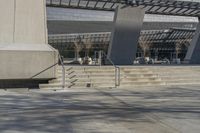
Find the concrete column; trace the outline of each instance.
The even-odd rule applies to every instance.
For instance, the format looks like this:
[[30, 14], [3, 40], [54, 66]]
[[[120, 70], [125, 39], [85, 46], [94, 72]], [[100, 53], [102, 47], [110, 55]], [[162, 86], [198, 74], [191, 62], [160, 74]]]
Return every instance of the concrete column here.
[[142, 28], [143, 21], [145, 12], [142, 9], [134, 7], [130, 7], [120, 8], [120, 7], [116, 9], [114, 20], [114, 27], [112, 32], [111, 41], [109, 47], [108, 54], [108, 58], [110, 58], [113, 62], [114, 64], [119, 65], [132, 65], [134, 60], [136, 56], [137, 49], [140, 32]]
[[199, 25], [198, 23], [197, 28], [194, 36], [188, 49], [185, 59], [186, 62], [190, 64], [200, 64], [200, 17], [199, 20]]
[[23, 43], [21, 42], [28, 44], [47, 44], [46, 34], [47, 34], [46, 10], [46, 4], [43, 2], [46, 2], [46, 0], [16, 0], [15, 11], [15, 30], [14, 43]]
[[15, 4], [14, 0], [0, 0], [0, 43], [11, 43], [13, 42], [14, 26], [15, 22], [14, 24], [14, 2]]
[[[38, 73], [51, 66], [57, 62], [57, 51], [49, 45], [47, 43], [46, 5], [46, 0], [0, 0], [0, 63], [1, 61], [0, 70], [0, 79], [30, 79], [34, 75]], [[52, 68], [37, 76], [36, 78], [43, 79], [54, 78], [56, 73], [55, 72], [56, 68], [52, 66]]]

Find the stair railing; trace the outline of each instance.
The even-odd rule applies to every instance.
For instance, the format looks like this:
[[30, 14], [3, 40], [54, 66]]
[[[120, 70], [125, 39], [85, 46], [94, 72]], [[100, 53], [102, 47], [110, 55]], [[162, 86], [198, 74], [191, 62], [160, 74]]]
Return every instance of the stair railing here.
[[120, 86], [120, 77], [121, 79], [120, 75], [121, 71], [120, 73], [120, 67], [119, 67], [113, 63], [113, 61], [108, 57], [104, 51], [102, 51], [102, 54], [107, 58], [105, 59], [109, 59], [108, 60], [112, 65], [115, 69], [115, 87]]
[[62, 67], [62, 84], [63, 90], [66, 86], [66, 85], [65, 82], [66, 84], [65, 79], [65, 68], [64, 63], [61, 57], [60, 53], [58, 54], [60, 62], [60, 63]]
[[35, 78], [37, 76], [45, 72], [55, 66], [59, 64], [61, 64], [62, 68], [62, 88], [64, 89], [66, 87], [65, 80], [65, 69], [63, 61], [59, 52], [58, 53], [58, 60], [59, 58], [58, 62], [57, 62], [54, 64], [48, 67], [34, 75], [29, 79], [31, 79]]

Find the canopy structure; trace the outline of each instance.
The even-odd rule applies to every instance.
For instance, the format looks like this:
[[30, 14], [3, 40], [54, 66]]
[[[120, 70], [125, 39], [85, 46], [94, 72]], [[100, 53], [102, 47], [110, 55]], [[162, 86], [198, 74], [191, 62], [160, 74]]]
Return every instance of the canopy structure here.
[[[200, 18], [200, 1], [188, 0], [47, 0], [47, 6], [52, 7], [72, 8], [81, 9], [96, 10], [115, 11], [114, 20], [114, 27], [112, 31], [111, 39], [108, 51], [108, 56], [115, 64], [122, 65], [131, 65], [135, 57], [137, 46], [139, 39], [139, 35], [141, 31], [144, 18], [144, 14], [152, 14], [167, 15], [176, 16], [195, 17]], [[199, 23], [196, 31], [192, 41], [191, 42], [191, 46], [188, 50], [186, 57], [187, 63], [200, 64], [200, 58], [199, 51], [200, 45], [199, 41], [200, 37], [199, 38], [200, 30], [200, 23]], [[124, 53], [120, 52], [122, 49], [128, 52]], [[132, 19], [136, 17], [138, 19]]]
[[187, 16], [200, 17], [200, 2], [196, 1], [184, 0], [47, 0], [46, 3], [48, 7], [55, 7], [74, 8], [84, 9], [95, 10], [102, 10], [113, 11], [118, 6], [124, 7], [124, 8], [128, 6], [139, 7], [143, 9], [144, 9], [146, 14], [157, 14], [168, 15]]
[[[172, 29], [160, 30], [145, 30], [141, 31], [141, 34], [139, 39], [139, 43], [144, 43], [148, 45], [152, 45], [150, 49], [168, 50], [172, 50], [174, 49], [176, 44], [186, 44], [190, 43], [194, 35], [195, 31], [195, 29], [186, 29], [170, 28]], [[95, 48], [99, 48], [100, 49], [104, 47], [104, 44], [108, 45], [110, 41], [111, 36], [111, 32], [102, 32], [98, 33], [87, 33], [69, 34], [65, 34], [49, 35], [49, 42], [52, 46], [63, 49], [69, 49], [74, 47], [74, 43], [80, 42], [82, 45], [86, 44], [90, 44], [94, 45], [91, 47]]]

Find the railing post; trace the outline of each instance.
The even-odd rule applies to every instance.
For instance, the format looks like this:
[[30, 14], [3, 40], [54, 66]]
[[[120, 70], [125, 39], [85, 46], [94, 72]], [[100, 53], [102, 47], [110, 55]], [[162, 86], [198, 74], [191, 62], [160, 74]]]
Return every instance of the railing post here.
[[115, 68], [115, 89], [117, 86], [117, 68]]
[[120, 73], [120, 67], [118, 67], [118, 86], [120, 86], [120, 82], [121, 74], [120, 76], [121, 71]]
[[120, 86], [120, 67], [115, 67], [115, 87]]
[[120, 69], [121, 68], [117, 67], [115, 69], [115, 84], [116, 88], [118, 86], [120, 86]]
[[110, 58], [108, 58], [106, 54], [102, 51], [101, 52], [103, 56], [104, 54], [113, 66], [115, 69], [115, 88], [118, 86], [120, 86], [120, 67], [116, 66], [112, 61]]
[[99, 51], [98, 54], [99, 58], [98, 56], [99, 60], [98, 58], [99, 62], [100, 67], [102, 64], [102, 59], [103, 55], [102, 57], [103, 52], [101, 51]]
[[63, 61], [59, 53], [58, 54], [60, 62], [60, 63], [62, 66], [62, 88], [64, 89], [66, 87], [65, 84], [65, 69]]
[[63, 70], [62, 74], [63, 73], [62, 78], [62, 82], [63, 86], [62, 84], [64, 90], [65, 88], [65, 67], [63, 66], [62, 72]]

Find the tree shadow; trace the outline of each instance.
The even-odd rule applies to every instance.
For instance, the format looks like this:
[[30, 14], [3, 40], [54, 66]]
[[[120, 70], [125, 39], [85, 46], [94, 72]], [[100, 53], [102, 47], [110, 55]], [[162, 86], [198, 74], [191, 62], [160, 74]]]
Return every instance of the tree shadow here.
[[152, 114], [163, 114], [167, 117], [171, 117], [175, 119], [200, 119], [200, 102], [198, 101], [200, 96], [200, 89], [191, 89], [186, 88], [170, 87], [171, 88], [166, 88], [155, 91], [146, 91], [130, 89], [126, 90], [119, 89], [114, 90], [98, 89], [87, 91], [83, 89], [79, 91], [48, 93], [36, 93], [32, 92], [20, 93], [14, 93], [6, 92], [5, 94], [1, 94], [0, 99], [0, 132], [12, 131], [25, 132], [46, 132], [50, 133], [57, 132], [74, 132], [74, 125], [104, 120], [112, 123], [116, 122], [139, 123], [137, 122], [154, 123], [150, 119], [146, 118], [145, 115]]

